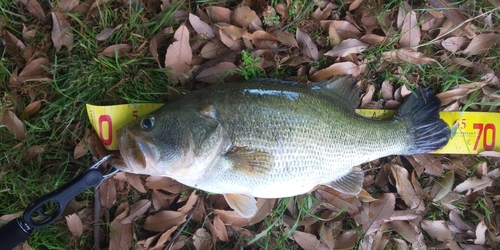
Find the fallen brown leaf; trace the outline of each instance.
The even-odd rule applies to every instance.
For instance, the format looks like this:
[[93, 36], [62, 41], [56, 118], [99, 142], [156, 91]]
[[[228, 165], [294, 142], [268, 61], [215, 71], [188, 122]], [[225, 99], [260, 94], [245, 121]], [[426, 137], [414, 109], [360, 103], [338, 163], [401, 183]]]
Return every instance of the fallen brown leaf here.
[[235, 75], [237, 67], [236, 65], [230, 62], [221, 62], [215, 66], [207, 68], [202, 71], [196, 76], [196, 80], [203, 81], [201, 82], [214, 83], [219, 82], [228, 77]]
[[425, 220], [421, 220], [420, 224], [423, 230], [426, 231], [429, 236], [440, 241], [452, 241], [454, 238], [454, 233], [450, 230], [446, 224], [446, 222], [441, 220], [435, 221]]
[[249, 218], [245, 218], [239, 215], [236, 211], [231, 211], [217, 209], [212, 210], [218, 215], [225, 224], [237, 227], [243, 227], [249, 225]]
[[146, 180], [146, 186], [151, 189], [162, 189], [174, 194], [177, 194], [187, 189], [187, 187], [178, 182], [173, 179], [167, 177], [157, 176], [148, 176]]
[[68, 228], [72, 234], [73, 236], [80, 237], [83, 233], [83, 225], [81, 220], [77, 214], [73, 214], [65, 216], [65, 218]]
[[419, 166], [412, 164], [413, 165], [415, 169], [420, 168], [426, 169], [425, 170], [425, 172], [435, 176], [440, 176], [443, 174], [444, 170], [440, 160], [433, 156], [429, 154], [417, 154], [419, 155], [414, 155], [412, 156], [413, 158]]
[[42, 66], [46, 66], [48, 63], [48, 59], [46, 58], [41, 57], [33, 60], [27, 64], [19, 74], [19, 77], [24, 78], [43, 75], [45, 71]]
[[232, 38], [223, 31], [224, 30], [219, 29], [219, 33], [221, 42], [228, 48], [233, 51], [240, 51], [244, 49], [245, 48], [242, 42], [239, 38], [236, 40]]
[[26, 135], [26, 130], [23, 122], [10, 110], [3, 109], [1, 110], [2, 114], [0, 121], [0, 125], [4, 125], [7, 129], [17, 140], [21, 141], [25, 139]]
[[259, 198], [258, 197], [256, 207], [257, 205], [257, 211], [255, 215], [250, 219], [249, 224], [250, 225], [255, 224], [263, 220], [272, 210], [273, 209], [276, 202], [276, 199], [269, 199]]
[[466, 14], [463, 12], [458, 8], [454, 8], [454, 6], [447, 1], [445, 0], [428, 0], [429, 4], [437, 9], [441, 10], [442, 12], [454, 26], [460, 26], [461, 29], [465, 34], [468, 38], [472, 38], [475, 34], [473, 30], [470, 26], [470, 23], [468, 23]]
[[468, 196], [471, 192], [475, 192], [483, 189], [492, 185], [492, 181], [489, 177], [485, 176], [484, 176], [480, 179], [474, 176], [469, 178], [455, 187], [454, 192], [456, 192], [460, 193], [466, 191]]
[[400, 235], [407, 241], [411, 243], [416, 245], [420, 245], [420, 249], [423, 247], [425, 250], [425, 244], [423, 236], [419, 228], [419, 227], [412, 225], [407, 221], [390, 221], [390, 226]]
[[130, 206], [130, 210], [129, 215], [121, 220], [122, 225], [123, 224], [128, 224], [133, 222], [140, 218], [143, 214], [147, 212], [147, 211], [151, 205], [151, 201], [147, 199], [142, 199], [135, 203]]
[[132, 244], [132, 224], [124, 224], [120, 222], [127, 216], [129, 211], [129, 207], [127, 202], [122, 202], [118, 207], [115, 214], [118, 214], [111, 223], [109, 233], [109, 250], [130, 249]]
[[401, 37], [399, 41], [401, 47], [412, 47], [417, 46], [420, 42], [420, 28], [418, 25], [417, 16], [415, 11], [411, 11], [406, 14], [403, 22], [401, 34], [402, 34]]
[[141, 178], [140, 175], [128, 173], [125, 173], [126, 177], [128, 183], [138, 191], [142, 193], [147, 193], [147, 191]]
[[161, 235], [156, 243], [154, 247], [151, 248], [151, 250], [158, 250], [165, 249], [165, 245], [171, 238], [172, 233], [176, 230], [177, 230], [178, 226], [174, 226], [165, 232], [161, 234]]
[[462, 232], [473, 231], [473, 228], [462, 219], [460, 214], [456, 211], [450, 211], [449, 216], [450, 220], [453, 224], [456, 227], [462, 231]]
[[[351, 23], [347, 21], [341, 20], [342, 21], [333, 20], [335, 21], [327, 20], [325, 21], [319, 21], [324, 25], [330, 25], [330, 21], [334, 26], [338, 34], [341, 39], [356, 38], [357, 38], [361, 37], [361, 33], [358, 28]], [[323, 29], [325, 30], [329, 30], [328, 26], [324, 26]]]
[[248, 33], [248, 31], [242, 28], [232, 25], [217, 25], [222, 32], [233, 40], [236, 40], [242, 37], [246, 34]]
[[73, 153], [73, 158], [76, 159], [77, 159], [87, 154], [88, 150], [84, 142], [82, 141], [80, 141], [76, 146]]
[[108, 208], [112, 207], [114, 202], [116, 198], [116, 193], [115, 182], [113, 178], [111, 178], [104, 180], [99, 186], [99, 194], [100, 202], [103, 207]]
[[487, 157], [491, 157], [500, 158], [500, 152], [494, 151], [484, 151], [480, 153], [479, 152], [478, 156]]
[[172, 69], [172, 74], [174, 79], [182, 80], [181, 82], [187, 79], [181, 79], [182, 75], [190, 71], [192, 59], [192, 51], [191, 47], [189, 43], [189, 31], [185, 24], [181, 24], [174, 34], [174, 38], [176, 41], [169, 45], [165, 57], [165, 67], [168, 67]]
[[115, 30], [120, 29], [123, 25], [122, 23], [114, 28], [107, 28], [103, 29], [100, 33], [96, 35], [96, 40], [101, 41], [103, 41], [107, 39], [113, 34]]
[[241, 27], [248, 27], [257, 16], [257, 14], [251, 9], [247, 6], [241, 6], [234, 9], [233, 12], [231, 20], [233, 24], [234, 24]]
[[364, 202], [372, 202], [378, 199], [373, 198], [365, 189], [362, 189], [360, 193], [356, 196], [359, 200], [359, 201]]
[[227, 23], [227, 24], [231, 23], [231, 19], [232, 11], [229, 9], [224, 7], [216, 6], [209, 6], [211, 7], [205, 9], [209, 17], [211, 18], [212, 22], [219, 23]]
[[351, 62], [341, 62], [339, 63], [335, 63], [328, 67], [324, 69], [320, 70], [313, 74], [310, 78], [311, 81], [316, 82], [320, 81], [327, 80], [334, 76], [342, 76], [351, 75], [354, 77], [358, 76], [361, 72], [359, 71], [361, 71], [359, 66]]
[[45, 14], [41, 6], [37, 0], [20, 0], [21, 3], [25, 6], [27, 10], [41, 21], [46, 23], [46, 19]]
[[196, 230], [193, 236], [193, 244], [197, 250], [210, 249], [213, 244], [212, 238], [210, 234], [204, 228], [200, 228]]
[[474, 240], [474, 244], [478, 245], [482, 245], [485, 244], [486, 240], [486, 235], [485, 233], [488, 228], [487, 227], [483, 218], [478, 224], [476, 228], [476, 239]]
[[329, 3], [323, 8], [318, 8], [314, 11], [313, 16], [314, 19], [319, 20], [324, 20], [328, 18], [332, 13], [333, 7], [334, 7], [333, 3]]
[[79, 1], [77, 0], [65, 0], [57, 3], [57, 7], [61, 9], [64, 12], [71, 12], [75, 7], [79, 5]]
[[210, 59], [215, 59], [229, 52], [230, 51], [220, 40], [216, 39], [214, 39], [214, 40], [207, 43], [203, 47], [200, 52], [200, 54], [203, 58]]
[[316, 236], [309, 233], [307, 233], [299, 231], [294, 231], [291, 236], [291, 238], [297, 242], [304, 250], [325, 250], [329, 249], [327, 245], [316, 238]]
[[219, 215], [217, 215], [214, 217], [213, 224], [214, 225], [216, 232], [217, 236], [221, 241], [226, 242], [229, 240], [227, 230]]
[[37, 100], [32, 102], [26, 106], [23, 112], [23, 115], [26, 117], [28, 117], [32, 115], [38, 111], [41, 107], [41, 100]]
[[342, 39], [338, 33], [338, 32], [335, 26], [334, 22], [330, 22], [328, 26], [328, 36], [330, 43], [334, 46], [338, 45], [342, 40]]
[[359, 240], [359, 236], [357, 232], [353, 230], [349, 231], [348, 231], [337, 236], [335, 240], [335, 249], [352, 249], [356, 244]]
[[469, 43], [469, 41], [467, 38], [463, 37], [451, 37], [442, 41], [441, 44], [445, 49], [451, 52], [455, 53], [460, 50], [464, 49]]
[[385, 223], [384, 220], [388, 220], [394, 212], [395, 204], [395, 198], [394, 194], [390, 193], [385, 193], [378, 197], [377, 201], [372, 202], [369, 207], [368, 222], [363, 224], [363, 228], [365, 233], [365, 235], [369, 235], [379, 230], [382, 224]]
[[0, 34], [2, 37], [2, 42], [5, 47], [7, 53], [12, 56], [18, 56], [22, 51], [26, 49], [26, 45], [20, 40], [15, 36], [7, 30], [3, 30]]
[[396, 185], [397, 191], [400, 196], [409, 208], [413, 209], [424, 203], [423, 202], [422, 197], [419, 197], [410, 182], [409, 177], [408, 171], [404, 168], [400, 166], [395, 164], [391, 164], [391, 171], [393, 176], [396, 181]]
[[125, 55], [132, 50], [132, 47], [130, 45], [126, 44], [115, 44], [117, 45], [113, 45], [109, 46], [103, 50], [100, 54], [101, 54], [108, 57], [114, 58], [115, 56], [120, 57], [121, 57]]
[[313, 41], [309, 35], [298, 28], [297, 29], [296, 34], [296, 38], [299, 45], [302, 50], [303, 53], [308, 57], [313, 60], [319, 60], [319, 55], [317, 46]]
[[56, 11], [51, 12], [53, 22], [52, 27], [51, 37], [55, 47], [58, 52], [64, 44], [69, 50], [73, 44], [73, 33], [70, 24], [66, 19], [67, 18], [65, 14]]
[[350, 54], [355, 54], [365, 51], [368, 46], [368, 44], [362, 42], [357, 39], [346, 39], [325, 54], [325, 55], [335, 57], [344, 57]]
[[361, 204], [360, 200], [355, 197], [356, 196], [344, 194], [330, 188], [323, 187], [315, 191], [315, 195], [318, 199], [322, 201], [326, 207], [336, 212], [340, 211], [340, 209], [346, 207], [348, 214], [358, 214], [360, 210]]
[[31, 158], [37, 157], [40, 153], [44, 152], [46, 150], [41, 146], [33, 146], [29, 148], [27, 152], [28, 153], [28, 157]]
[[467, 47], [462, 53], [466, 54], [467, 55], [473, 55], [482, 54], [486, 52], [488, 50], [495, 44], [500, 41], [500, 34], [492, 33], [487, 33], [483, 34], [480, 34], [474, 37], [470, 43]]
[[435, 202], [440, 200], [444, 197], [450, 192], [451, 192], [454, 182], [455, 178], [455, 175], [453, 170], [446, 172], [446, 174], [438, 181], [434, 182], [433, 186], [431, 188], [430, 195], [433, 199]]
[[289, 46], [298, 48], [299, 46], [297, 41], [293, 35], [286, 31], [281, 31], [276, 34], [276, 39], [277, 37], [278, 41], [284, 44]]
[[251, 40], [253, 45], [260, 49], [272, 49], [277, 48], [277, 43], [278, 39], [273, 35], [269, 33], [265, 32], [267, 31], [258, 30], [250, 34], [251, 33], [246, 33], [241, 37]]
[[382, 52], [382, 57], [385, 61], [392, 62], [404, 63], [419, 64], [426, 64], [430, 63], [435, 62], [435, 60], [431, 58], [425, 56], [423, 53], [417, 52], [411, 49], [405, 48], [397, 50], [386, 52]]
[[374, 34], [366, 34], [360, 38], [361, 41], [367, 43], [371, 45], [379, 45], [383, 43], [386, 37]]
[[485, 86], [487, 84], [484, 82], [474, 82], [476, 83], [465, 84], [461, 84], [456, 86], [445, 92], [440, 93], [436, 95], [440, 100], [442, 104], [442, 105], [446, 105], [455, 100], [459, 99], [472, 92]]
[[174, 226], [178, 226], [185, 221], [186, 215], [181, 212], [164, 210], [159, 212], [154, 215], [147, 217], [144, 223], [144, 229], [149, 231], [160, 232], [166, 231]]
[[208, 39], [214, 38], [215, 36], [213, 29], [206, 23], [203, 21], [197, 16], [190, 13], [189, 16], [189, 21], [194, 30], [203, 38]]

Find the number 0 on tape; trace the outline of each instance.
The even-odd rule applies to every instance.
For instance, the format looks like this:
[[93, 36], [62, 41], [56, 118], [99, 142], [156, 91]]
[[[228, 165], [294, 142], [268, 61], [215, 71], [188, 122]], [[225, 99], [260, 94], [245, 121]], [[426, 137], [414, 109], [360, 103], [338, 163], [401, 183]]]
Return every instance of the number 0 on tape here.
[[118, 129], [142, 116], [147, 114], [161, 107], [164, 104], [144, 103], [138, 104], [130, 104], [106, 106], [96, 106], [88, 104], [86, 106], [89, 119], [93, 127], [99, 136], [106, 149], [111, 150], [118, 150], [117, 135]]
[[[497, 129], [500, 125], [500, 113], [472, 112], [441, 112], [439, 116], [451, 127], [452, 133], [452, 137], [448, 144], [443, 148], [433, 153], [436, 154], [476, 154], [485, 151], [500, 151], [500, 133], [497, 133]], [[117, 137], [117, 130], [140, 117], [160, 108], [164, 104], [150, 103], [145, 103], [143, 104], [130, 104], [107, 106], [102, 106], [86, 105], [89, 118], [92, 125], [97, 132], [107, 150], [118, 150]], [[384, 119], [392, 117], [395, 111], [389, 110], [373, 110], [361, 109], [355, 111], [361, 115], [369, 118], [380, 119]]]

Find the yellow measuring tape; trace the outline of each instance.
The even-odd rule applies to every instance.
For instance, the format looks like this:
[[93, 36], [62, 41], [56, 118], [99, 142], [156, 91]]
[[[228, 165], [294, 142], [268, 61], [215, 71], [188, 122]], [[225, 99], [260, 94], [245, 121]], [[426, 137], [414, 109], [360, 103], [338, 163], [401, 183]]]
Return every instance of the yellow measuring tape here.
[[[500, 151], [500, 144], [496, 143], [500, 141], [500, 134], [496, 134], [496, 127], [500, 125], [500, 113], [472, 112], [441, 112], [440, 116], [452, 129], [452, 137], [448, 144], [443, 148], [433, 153], [436, 154], [476, 154], [485, 151]], [[102, 106], [86, 105], [89, 118], [92, 125], [99, 135], [105, 147], [109, 150], [118, 150], [117, 136], [116, 131], [128, 123], [161, 107], [164, 104], [152, 103], [144, 103], [142, 104], [130, 104], [107, 106]], [[395, 111], [391, 110], [376, 110], [360, 109], [355, 111], [361, 115], [369, 118], [380, 119], [384, 119], [392, 117]]]

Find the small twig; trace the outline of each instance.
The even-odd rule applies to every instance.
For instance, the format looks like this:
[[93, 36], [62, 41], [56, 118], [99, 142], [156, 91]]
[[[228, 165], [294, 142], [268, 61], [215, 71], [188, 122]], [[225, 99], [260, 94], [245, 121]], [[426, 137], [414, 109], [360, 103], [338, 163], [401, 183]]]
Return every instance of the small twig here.
[[417, 48], [433, 44], [445, 36], [451, 33], [460, 28], [464, 25], [476, 19], [486, 15], [500, 9], [500, 7], [497, 7], [489, 11], [474, 17], [469, 18], [456, 26], [455, 28], [451, 29], [443, 34], [426, 43], [413, 47], [413, 48], [417, 49]]
[[100, 206], [101, 208], [100, 199], [100, 195], [98, 187], [94, 187], [94, 207], [93, 226], [93, 231], [94, 245], [93, 249], [96, 250], [100, 250], [100, 228], [98, 222], [98, 221], [100, 214]]
[[194, 214], [198, 207], [200, 202], [200, 197], [198, 197], [195, 203], [189, 212], [185, 222], [182, 224], [180, 228], [178, 228], [175, 234], [171, 239], [170, 241], [164, 249], [167, 250], [169, 250], [173, 245], [173, 244], [178, 237], [179, 237], [182, 232], [194, 215]]
[[306, 8], [293, 20], [281, 28], [275, 31], [277, 32], [282, 31], [286, 29], [298, 21], [304, 16], [307, 11], [314, 3], [314, 1], [310, 1]]

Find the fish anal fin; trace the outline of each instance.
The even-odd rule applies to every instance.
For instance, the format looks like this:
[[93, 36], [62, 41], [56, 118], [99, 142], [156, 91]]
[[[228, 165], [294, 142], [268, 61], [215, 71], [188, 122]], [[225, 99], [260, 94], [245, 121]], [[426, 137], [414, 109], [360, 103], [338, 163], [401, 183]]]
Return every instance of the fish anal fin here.
[[364, 172], [357, 170], [353, 170], [346, 175], [336, 180], [326, 184], [324, 184], [340, 192], [347, 194], [353, 195], [357, 195], [361, 192], [363, 184], [364, 178]]
[[232, 164], [232, 170], [251, 176], [255, 176], [258, 177], [267, 174], [270, 170], [274, 162], [274, 158], [271, 154], [264, 152], [256, 150], [248, 149], [244, 147], [233, 147], [226, 155]]
[[241, 194], [224, 194], [224, 197], [231, 208], [235, 210], [238, 214], [242, 216], [242, 217], [249, 218], [255, 215], [257, 211], [256, 199], [253, 196]]

